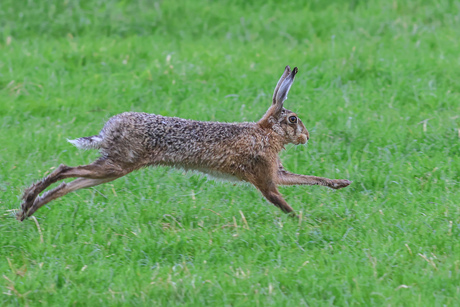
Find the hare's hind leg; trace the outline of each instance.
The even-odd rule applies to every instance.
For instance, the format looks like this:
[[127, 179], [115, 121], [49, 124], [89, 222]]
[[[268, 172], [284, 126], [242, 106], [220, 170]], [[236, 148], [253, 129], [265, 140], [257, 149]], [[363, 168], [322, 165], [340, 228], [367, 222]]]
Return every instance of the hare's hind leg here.
[[23, 212], [22, 218], [21, 220], [27, 216], [31, 216], [41, 207], [46, 204], [55, 199], [63, 196], [69, 193], [80, 189], [94, 186], [115, 180], [117, 178], [98, 179], [82, 178], [78, 178], [68, 183], [62, 183], [57, 187], [51, 190], [46, 192], [41, 196], [36, 197], [32, 205], [27, 212]]
[[[23, 202], [21, 205], [21, 210], [17, 215], [18, 220], [22, 221], [29, 216], [28, 211], [34, 205], [39, 194], [52, 184], [63, 179], [74, 177], [79, 177], [93, 179], [98, 179], [110, 181], [125, 175], [131, 171], [129, 168], [125, 168], [107, 159], [99, 159], [94, 162], [85, 166], [70, 167], [65, 165], [61, 165], [49, 175], [26, 189], [22, 198]], [[50, 201], [60, 196], [58, 196], [48, 200]], [[41, 199], [47, 198], [45, 194]], [[57, 194], [59, 187], [55, 191]], [[61, 190], [65, 187], [61, 186]]]

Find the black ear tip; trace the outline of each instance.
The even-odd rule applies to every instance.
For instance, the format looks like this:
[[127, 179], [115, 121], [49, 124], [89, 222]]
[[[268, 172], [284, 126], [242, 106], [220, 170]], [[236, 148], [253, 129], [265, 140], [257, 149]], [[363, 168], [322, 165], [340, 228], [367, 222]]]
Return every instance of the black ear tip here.
[[298, 70], [298, 69], [296, 66], [293, 71], [294, 74], [297, 74]]
[[288, 64], [285, 68], [285, 70], [290, 70], [290, 66]]

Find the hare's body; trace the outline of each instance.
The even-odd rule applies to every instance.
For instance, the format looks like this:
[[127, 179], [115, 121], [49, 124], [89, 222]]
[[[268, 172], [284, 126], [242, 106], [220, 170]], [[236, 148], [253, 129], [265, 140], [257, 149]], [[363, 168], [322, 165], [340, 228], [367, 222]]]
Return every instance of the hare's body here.
[[[96, 185], [114, 180], [142, 167], [160, 165], [199, 171], [215, 177], [249, 182], [259, 189], [267, 199], [287, 213], [294, 211], [285, 201], [277, 190], [276, 185], [322, 185], [337, 189], [350, 185], [350, 181], [294, 174], [287, 171], [281, 165], [278, 155], [287, 143], [306, 144], [309, 135], [302, 122], [295, 113], [283, 108], [283, 103], [298, 71], [287, 67], [275, 89], [272, 105], [264, 116], [256, 123], [238, 123], [204, 122], [144, 113], [127, 112], [117, 115], [109, 119], [98, 135], [68, 141], [82, 149], [98, 149], [102, 156], [92, 164], [76, 167], [60, 166], [48, 176], [25, 190], [21, 207], [22, 211], [18, 213], [18, 219], [22, 220], [31, 215], [44, 204], [75, 190]], [[71, 177], [78, 177], [73, 182], [65, 183], [39, 196], [50, 184]]]
[[246, 181], [246, 173], [255, 167], [254, 161], [261, 161], [275, 158], [282, 148], [271, 148], [271, 139], [277, 136], [259, 127], [254, 123], [229, 123], [196, 121], [144, 113], [129, 112], [117, 115], [108, 120], [98, 136], [80, 138], [71, 142], [78, 147], [84, 149], [99, 149], [102, 157], [117, 162], [127, 164], [136, 169], [146, 166], [157, 165], [169, 166], [200, 171], [218, 177], [226, 177], [224, 174]]

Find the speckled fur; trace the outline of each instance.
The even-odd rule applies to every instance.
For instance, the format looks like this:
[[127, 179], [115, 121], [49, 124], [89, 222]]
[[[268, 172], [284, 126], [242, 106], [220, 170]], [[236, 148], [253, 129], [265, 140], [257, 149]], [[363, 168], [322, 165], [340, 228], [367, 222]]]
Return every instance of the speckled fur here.
[[[99, 149], [101, 157], [91, 164], [77, 167], [60, 166], [51, 174], [25, 190], [20, 212], [17, 217], [22, 220], [31, 215], [42, 206], [54, 199], [81, 188], [93, 186], [116, 179], [142, 167], [160, 165], [180, 168], [202, 172], [213, 177], [240, 180], [253, 184], [271, 202], [285, 212], [292, 214], [293, 210], [283, 199], [275, 186], [300, 184], [309, 185], [322, 185], [336, 189], [348, 186], [351, 182], [347, 180], [325, 178], [293, 174], [284, 169], [278, 157], [279, 153], [287, 143], [305, 144], [309, 137], [308, 131], [295, 113], [282, 107], [298, 69], [292, 70], [287, 66], [275, 89], [271, 106], [263, 117], [257, 123], [238, 123], [204, 122], [144, 113], [130, 112], [119, 114], [109, 119], [98, 135], [68, 141], [81, 149]], [[62, 184], [54, 189], [39, 195], [43, 191], [52, 183], [71, 177], [78, 177], [74, 181]]]
[[[228, 123], [195, 121], [144, 113], [138, 113], [131, 112], [117, 115], [111, 118], [101, 131], [100, 136], [103, 140], [98, 147], [103, 158], [124, 163], [132, 163], [137, 168], [152, 165], [159, 165], [170, 166], [207, 172], [218, 172], [226, 174], [245, 180], [246, 173], [252, 171], [260, 160], [272, 160], [282, 148], [284, 144], [279, 141], [280, 136], [261, 128], [255, 123]], [[274, 147], [274, 143], [278, 145]]]

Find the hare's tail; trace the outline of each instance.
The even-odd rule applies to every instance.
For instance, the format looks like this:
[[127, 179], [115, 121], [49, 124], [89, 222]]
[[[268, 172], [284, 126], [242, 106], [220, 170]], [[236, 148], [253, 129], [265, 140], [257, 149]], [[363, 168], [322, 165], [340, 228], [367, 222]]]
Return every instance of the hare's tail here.
[[75, 146], [80, 149], [86, 149], [84, 150], [91, 149], [100, 149], [102, 144], [103, 138], [101, 135], [94, 135], [96, 136], [83, 137], [73, 140], [71, 140], [67, 139], [67, 141]]

